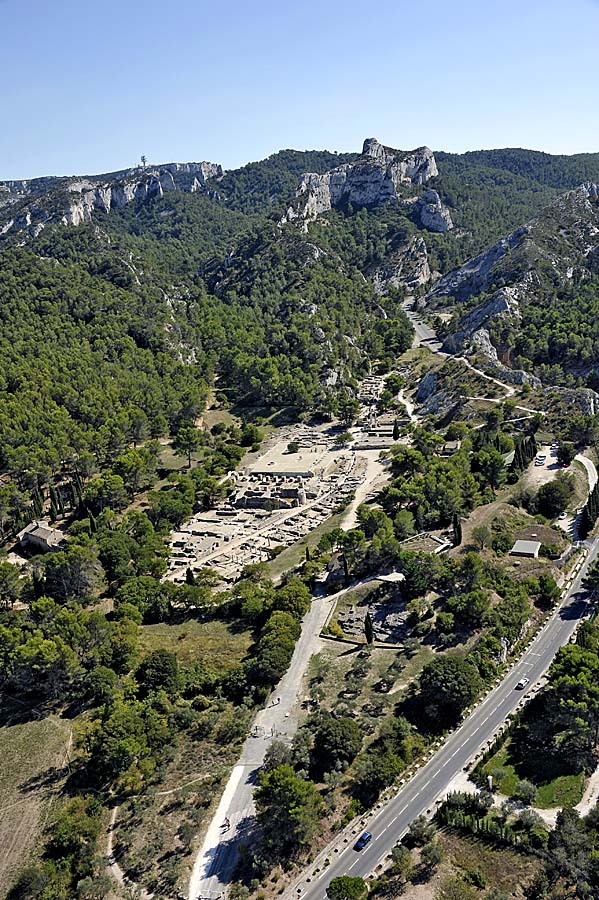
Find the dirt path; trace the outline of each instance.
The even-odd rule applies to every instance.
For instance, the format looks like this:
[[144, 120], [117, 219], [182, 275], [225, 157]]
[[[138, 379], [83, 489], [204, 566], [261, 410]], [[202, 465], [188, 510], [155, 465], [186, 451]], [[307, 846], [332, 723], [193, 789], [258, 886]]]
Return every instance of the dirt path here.
[[413, 403], [410, 399], [405, 396], [404, 390], [402, 390], [397, 394], [397, 399], [405, 406], [406, 412], [410, 420], [410, 421], [414, 421], [418, 418], [415, 412], [415, 407]]
[[373, 496], [389, 479], [389, 470], [387, 464], [380, 459], [380, 450], [371, 451], [357, 451], [356, 456], [360, 459], [366, 459], [366, 469], [363, 481], [356, 490], [354, 498], [347, 507], [341, 526], [346, 531], [356, 527], [357, 521], [357, 509], [369, 497]]
[[109, 870], [116, 881], [124, 888], [132, 889], [135, 893], [135, 896], [141, 900], [150, 900], [154, 895], [148, 892], [137, 884], [128, 879], [118, 864], [114, 857], [113, 838], [116, 827], [116, 820], [119, 808], [117, 805], [112, 812], [108, 831], [107, 850], [107, 854], [109, 865]]

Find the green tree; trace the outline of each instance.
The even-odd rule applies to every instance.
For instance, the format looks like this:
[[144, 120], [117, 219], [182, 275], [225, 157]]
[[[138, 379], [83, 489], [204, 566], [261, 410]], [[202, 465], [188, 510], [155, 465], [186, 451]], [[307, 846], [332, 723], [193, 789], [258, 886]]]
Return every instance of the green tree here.
[[423, 846], [421, 852], [421, 862], [423, 867], [428, 874], [433, 874], [443, 861], [444, 855], [442, 848], [435, 842], [430, 841]]
[[364, 622], [364, 630], [365, 634], [366, 642], [370, 645], [374, 643], [374, 630], [372, 618], [369, 611], [367, 611]]
[[326, 890], [327, 897], [331, 900], [359, 900], [366, 895], [368, 889], [366, 884], [362, 878], [343, 875], [345, 876], [339, 876], [331, 880]]
[[414, 865], [411, 852], [407, 847], [400, 843], [393, 847], [391, 852], [392, 862], [391, 870], [393, 874], [399, 877], [403, 883], [410, 880], [412, 874], [414, 869]]
[[94, 479], [86, 486], [83, 498], [84, 504], [97, 514], [107, 507], [117, 511], [127, 504], [127, 494], [122, 477], [118, 475], [104, 474]]
[[516, 784], [513, 793], [514, 798], [523, 802], [528, 805], [534, 804], [537, 794], [537, 790], [534, 784], [525, 779], [520, 779]]
[[485, 548], [490, 543], [492, 535], [490, 529], [483, 524], [472, 529], [472, 536], [476, 546], [481, 550]]
[[201, 437], [196, 427], [192, 425], [184, 425], [178, 431], [173, 440], [172, 446], [174, 451], [178, 454], [187, 456], [187, 460], [188, 468], [191, 468], [191, 462], [192, 454], [198, 450], [201, 444]]
[[48, 554], [44, 561], [45, 585], [46, 593], [60, 602], [64, 603], [74, 600], [85, 602], [89, 601], [100, 584], [103, 577], [103, 571], [99, 561], [96, 548], [92, 545], [71, 544], [65, 551]]
[[21, 595], [25, 582], [18, 567], [8, 562], [2, 561], [0, 564], [0, 604], [6, 609], [12, 608]]
[[336, 719], [329, 716], [324, 719], [315, 732], [312, 756], [312, 765], [317, 775], [321, 775], [325, 772], [341, 768], [352, 762], [362, 746], [362, 733], [358, 724], [352, 719], [348, 717], [343, 717]]
[[556, 456], [559, 462], [563, 465], [570, 466], [576, 455], [576, 448], [571, 444], [565, 444], [563, 443], [559, 445]]
[[353, 424], [357, 419], [360, 412], [360, 404], [357, 398], [346, 392], [340, 397], [338, 405], [339, 418], [343, 424], [347, 426]]
[[453, 655], [446, 655], [434, 659], [425, 665], [420, 676], [420, 696], [426, 717], [439, 728], [456, 723], [464, 709], [472, 703], [482, 688], [482, 680], [476, 666], [465, 658]]
[[573, 492], [573, 485], [571, 479], [565, 476], [560, 473], [555, 479], [542, 485], [537, 493], [536, 498], [539, 512], [550, 518], [554, 518], [566, 508]]
[[136, 672], [136, 678], [144, 695], [163, 689], [167, 694], [172, 696], [178, 691], [179, 683], [178, 662], [175, 654], [165, 649], [158, 649], [150, 653], [142, 662]]
[[308, 844], [316, 832], [323, 807], [322, 799], [314, 784], [296, 774], [290, 765], [284, 764], [268, 772], [260, 772], [255, 797], [258, 821], [262, 829], [265, 846], [276, 856], [284, 857], [301, 846]]
[[407, 842], [414, 846], [421, 847], [431, 842], [434, 837], [436, 832], [436, 828], [433, 822], [429, 821], [424, 815], [420, 815], [411, 822], [406, 837]]

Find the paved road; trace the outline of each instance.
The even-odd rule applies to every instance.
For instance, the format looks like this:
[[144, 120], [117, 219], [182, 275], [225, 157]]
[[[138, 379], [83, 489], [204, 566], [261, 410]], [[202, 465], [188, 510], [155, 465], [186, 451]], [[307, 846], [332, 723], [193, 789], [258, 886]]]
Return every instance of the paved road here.
[[[338, 594], [314, 600], [302, 624], [302, 633], [296, 645], [290, 665], [267, 704], [256, 716], [251, 734], [243, 746], [241, 756], [228, 781], [215, 815], [207, 831], [202, 848], [196, 858], [190, 879], [188, 893], [190, 900], [196, 900], [197, 896], [214, 897], [223, 891], [230, 880], [237, 860], [237, 842], [246, 838], [254, 815], [253, 791], [257, 775], [267, 751], [274, 739], [290, 740], [297, 727], [293, 714], [302, 680], [309, 660], [318, 647], [319, 635], [336, 601]], [[226, 831], [222, 825], [228, 817], [230, 824]]]
[[[524, 692], [514, 689], [521, 677], [530, 678], [530, 690], [545, 673], [558, 649], [568, 641], [577, 623], [587, 609], [587, 600], [580, 584], [587, 568], [596, 559], [599, 549], [599, 538], [589, 542], [589, 554], [565, 599], [524, 655], [503, 680], [447, 740], [440, 749], [393, 798], [369, 821], [367, 828], [373, 835], [373, 841], [360, 853], [354, 852], [351, 840], [338, 853], [330, 852], [331, 862], [322, 873], [294, 884], [285, 895], [286, 900], [324, 900], [330, 879], [340, 875], [367, 876], [373, 872], [404, 834], [410, 824], [418, 815], [434, 811], [436, 801], [443, 795], [451, 781], [465, 768], [473, 756], [492, 739], [500, 726], [521, 702]], [[314, 863], [306, 873], [307, 878], [314, 870]]]
[[442, 346], [442, 342], [438, 338], [435, 331], [418, 318], [417, 314], [414, 308], [414, 303], [413, 299], [408, 299], [403, 303], [403, 308], [415, 331], [413, 343], [413, 347], [425, 346], [434, 351], [439, 352]]
[[[579, 528], [582, 516], [577, 510], [575, 513], [568, 515], [566, 519], [560, 520], [556, 523], [559, 527], [575, 541], [579, 540]], [[589, 488], [589, 493], [593, 490], [597, 483], [598, 477], [597, 470], [593, 462], [582, 454], [577, 454], [575, 460], [579, 461], [584, 467], [587, 473]]]

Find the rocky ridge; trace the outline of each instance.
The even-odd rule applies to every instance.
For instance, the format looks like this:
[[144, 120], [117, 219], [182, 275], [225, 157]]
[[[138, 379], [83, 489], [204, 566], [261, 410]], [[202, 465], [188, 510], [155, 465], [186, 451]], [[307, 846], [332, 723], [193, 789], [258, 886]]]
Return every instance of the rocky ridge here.
[[368, 272], [377, 293], [381, 295], [387, 294], [390, 289], [396, 289], [404, 287], [409, 290], [429, 283], [432, 277], [425, 239], [420, 235], [415, 235], [410, 238], [389, 256], [384, 262]]
[[76, 177], [50, 177], [27, 180], [0, 181], [0, 235], [16, 231], [29, 230], [35, 237], [49, 221], [76, 226], [91, 221], [95, 212], [109, 213], [112, 208], [122, 208], [128, 204], [162, 196], [169, 191], [194, 192], [207, 189], [207, 180], [219, 177], [224, 173], [220, 165], [203, 161], [198, 163], [170, 163], [157, 166], [139, 167], [96, 176]]
[[323, 174], [306, 173], [302, 176], [297, 193], [298, 202], [287, 210], [285, 221], [296, 219], [311, 220], [335, 208], [350, 204], [357, 207], [373, 207], [389, 203], [403, 203], [414, 209], [423, 226], [433, 231], [446, 231], [453, 226], [449, 212], [442, 205], [437, 192], [429, 191], [421, 198], [408, 197], [405, 190], [424, 185], [439, 174], [434, 155], [428, 147], [424, 146], [411, 151], [394, 150], [381, 144], [374, 138], [367, 138], [364, 143], [361, 156], [354, 162], [343, 164]]
[[[485, 251], [442, 277], [428, 293], [424, 301], [429, 308], [440, 308], [451, 298], [457, 303], [470, 301], [467, 311], [457, 319], [445, 341], [444, 348], [447, 352], [473, 351], [497, 365], [498, 353], [491, 340], [490, 331], [498, 322], [507, 321], [517, 328], [522, 318], [522, 307], [533, 301], [540, 287], [542, 274], [551, 271], [555, 283], [565, 284], [572, 279], [585, 280], [592, 271], [596, 271], [599, 258], [599, 185], [588, 181], [556, 199], [533, 220], [502, 238]], [[472, 297], [489, 293], [476, 305], [472, 307]]]

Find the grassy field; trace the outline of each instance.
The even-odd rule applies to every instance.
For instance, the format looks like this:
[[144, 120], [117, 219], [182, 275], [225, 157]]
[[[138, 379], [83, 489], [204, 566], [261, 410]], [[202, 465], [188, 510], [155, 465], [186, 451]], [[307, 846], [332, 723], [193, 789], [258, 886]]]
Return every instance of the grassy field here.
[[589, 485], [588, 476], [586, 469], [580, 461], [574, 460], [568, 471], [573, 476], [574, 486], [574, 492], [568, 505], [569, 509], [573, 512], [578, 508], [584, 505], [588, 496]]
[[203, 622], [191, 619], [183, 623], [170, 625], [163, 623], [141, 626], [141, 648], [144, 655], [158, 649], [165, 649], [175, 653], [180, 663], [186, 664], [202, 658], [208, 665], [212, 664], [220, 670], [228, 670], [244, 659], [252, 642], [252, 637], [249, 631], [238, 631], [225, 622], [217, 620]]
[[8, 888], [21, 866], [32, 862], [35, 857], [36, 838], [45, 821], [52, 793], [61, 786], [63, 775], [63, 769], [71, 728], [70, 724], [56, 716], [49, 716], [43, 719], [20, 724], [6, 725], [0, 728], [0, 797], [2, 801], [2, 815], [0, 819], [0, 896], [5, 896]]
[[463, 888], [456, 888], [455, 897], [475, 897], [484, 900], [491, 888], [496, 888], [506, 897], [521, 898], [523, 888], [527, 886], [542, 867], [541, 859], [507, 848], [494, 846], [489, 842], [446, 828], [438, 831], [434, 839], [443, 853], [443, 862], [432, 876], [419, 868], [420, 850], [412, 850], [412, 859], [415, 869], [412, 881], [404, 885], [397, 877], [390, 875], [387, 883], [381, 884], [381, 889], [375, 891], [373, 898], [402, 897], [402, 900], [437, 900], [442, 885], [449, 879], [468, 885], [468, 893], [462, 893]]
[[509, 896], [520, 896], [519, 892], [523, 886], [530, 882], [540, 867], [540, 861], [534, 857], [523, 854], [507, 848], [497, 848], [473, 837], [461, 835], [448, 828], [439, 833], [439, 842], [446, 855], [448, 865], [456, 875], [468, 878], [469, 873], [480, 873], [481, 880], [488, 888], [495, 887], [503, 891]]
[[510, 796], [514, 793], [517, 781], [523, 778], [533, 781], [537, 788], [537, 797], [534, 804], [537, 808], [545, 809], [576, 805], [581, 799], [584, 791], [585, 779], [581, 773], [569, 774], [551, 770], [545, 758], [535, 765], [535, 759], [527, 759], [525, 772], [514, 751], [510, 738], [505, 743], [484, 766], [482, 770], [483, 775], [493, 774], [495, 778], [495, 787], [502, 794]]

